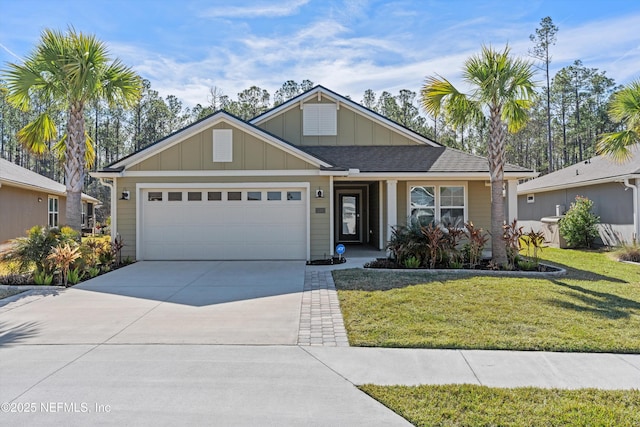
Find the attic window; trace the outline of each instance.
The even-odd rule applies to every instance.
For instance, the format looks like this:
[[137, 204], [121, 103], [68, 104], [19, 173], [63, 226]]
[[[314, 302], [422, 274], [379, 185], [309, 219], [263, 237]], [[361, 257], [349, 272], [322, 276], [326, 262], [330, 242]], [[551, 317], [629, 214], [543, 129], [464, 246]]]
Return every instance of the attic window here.
[[233, 146], [232, 142], [233, 138], [232, 129], [213, 129], [213, 162], [233, 162]]
[[313, 103], [315, 104], [306, 103], [303, 108], [303, 132], [304, 136], [333, 136], [337, 135], [337, 109], [336, 105], [332, 103], [325, 104]]
[[534, 203], [535, 201], [535, 195], [533, 194], [528, 194], [527, 197], [527, 203]]

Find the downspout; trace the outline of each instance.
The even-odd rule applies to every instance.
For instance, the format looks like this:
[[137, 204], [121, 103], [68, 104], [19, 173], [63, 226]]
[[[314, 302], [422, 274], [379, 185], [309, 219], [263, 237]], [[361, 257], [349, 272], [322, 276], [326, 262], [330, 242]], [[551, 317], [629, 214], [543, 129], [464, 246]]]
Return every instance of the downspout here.
[[115, 179], [111, 179], [110, 182], [105, 179], [107, 178], [100, 178], [100, 183], [105, 186], [109, 187], [111, 191], [111, 241], [113, 242], [117, 234], [117, 217], [116, 213], [117, 205], [117, 201], [115, 183]]
[[633, 191], [633, 214], [634, 228], [633, 239], [634, 243], [637, 242], [640, 232], [639, 228], [640, 222], [638, 216], [639, 215], [638, 208], [638, 185], [630, 183], [629, 178], [624, 178], [624, 184], [627, 188], [631, 188]]

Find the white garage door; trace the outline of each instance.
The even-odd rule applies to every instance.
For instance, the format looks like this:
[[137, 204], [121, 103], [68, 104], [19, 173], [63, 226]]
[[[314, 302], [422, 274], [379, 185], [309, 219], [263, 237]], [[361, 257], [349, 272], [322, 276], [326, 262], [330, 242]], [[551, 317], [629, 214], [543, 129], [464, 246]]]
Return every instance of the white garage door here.
[[212, 189], [165, 189], [142, 189], [142, 212], [140, 224], [141, 255], [144, 260], [235, 260], [306, 259], [307, 248], [306, 191], [300, 188]]

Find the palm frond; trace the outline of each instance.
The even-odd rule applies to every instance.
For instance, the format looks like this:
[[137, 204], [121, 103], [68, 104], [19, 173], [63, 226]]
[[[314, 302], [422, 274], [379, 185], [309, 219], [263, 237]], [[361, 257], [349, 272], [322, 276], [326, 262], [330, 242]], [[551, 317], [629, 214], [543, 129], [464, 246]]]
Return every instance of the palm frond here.
[[[93, 141], [89, 134], [85, 131], [85, 167], [90, 168], [94, 165], [96, 157], [96, 153], [94, 148]], [[66, 132], [58, 142], [51, 148], [56, 154], [60, 162], [64, 163], [66, 159], [66, 142], [68, 135]]]
[[55, 140], [57, 136], [57, 129], [52, 119], [46, 112], [40, 115], [33, 121], [24, 126], [17, 134], [18, 139], [28, 150], [37, 155], [42, 155], [48, 150], [48, 143]]
[[636, 131], [630, 130], [626, 130], [618, 132], [608, 133], [600, 135], [596, 147], [597, 153], [611, 157], [617, 162], [622, 163], [631, 159], [632, 155], [630, 148], [633, 145], [640, 142], [640, 136]]

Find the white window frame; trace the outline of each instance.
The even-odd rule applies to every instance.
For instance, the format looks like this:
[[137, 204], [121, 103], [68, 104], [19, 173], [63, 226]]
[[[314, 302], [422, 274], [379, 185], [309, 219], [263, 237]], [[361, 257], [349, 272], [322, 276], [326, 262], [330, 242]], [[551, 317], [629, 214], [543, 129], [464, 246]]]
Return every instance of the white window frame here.
[[463, 187], [464, 194], [463, 219], [464, 223], [468, 222], [469, 209], [468, 192], [468, 182], [466, 181], [437, 182], [421, 181], [417, 181], [413, 182], [407, 182], [407, 217], [411, 218], [411, 191], [412, 187], [431, 187], [435, 188], [435, 213], [434, 220], [437, 224], [441, 222], [441, 209], [460, 208], [459, 206], [442, 206], [441, 201], [440, 192], [442, 187]]
[[213, 162], [224, 162], [228, 163], [233, 161], [233, 133], [232, 129], [214, 129], [212, 133], [213, 145]]
[[532, 204], [530, 203], [535, 203], [535, 195], [533, 194], [527, 194], [527, 203]]
[[303, 107], [303, 136], [337, 136], [337, 105], [333, 103], [306, 103]]
[[[59, 226], [59, 199], [57, 196], [53, 196], [49, 195], [48, 197], [48, 201], [47, 205], [48, 209], [48, 216], [47, 214], [48, 222], [48, 226], [53, 228]], [[52, 202], [55, 205], [52, 209]]]

